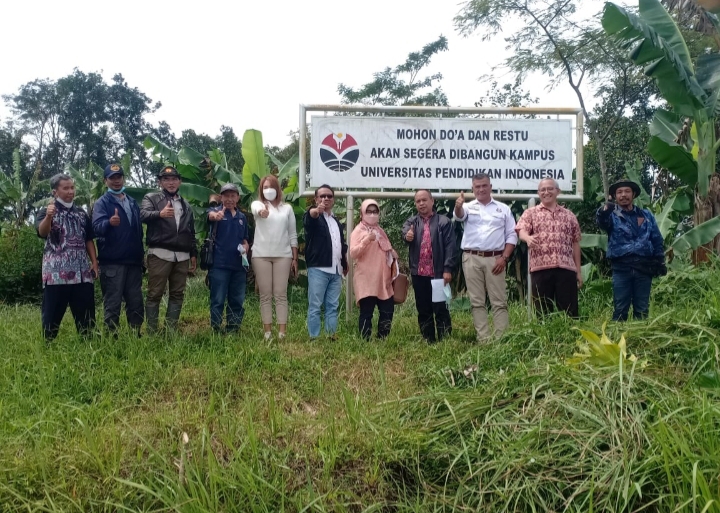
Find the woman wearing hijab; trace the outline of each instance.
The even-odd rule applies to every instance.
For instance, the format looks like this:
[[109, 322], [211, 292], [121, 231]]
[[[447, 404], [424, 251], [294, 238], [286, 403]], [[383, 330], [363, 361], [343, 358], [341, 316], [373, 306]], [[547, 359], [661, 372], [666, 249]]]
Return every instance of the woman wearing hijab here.
[[393, 280], [397, 274], [397, 255], [384, 231], [379, 225], [379, 206], [375, 200], [367, 199], [361, 204], [361, 221], [352, 232], [349, 253], [355, 264], [353, 282], [356, 301], [360, 309], [359, 324], [360, 333], [366, 340], [370, 338], [372, 327], [372, 319], [376, 305], [379, 312], [377, 335], [378, 339], [384, 339], [390, 332], [394, 310], [393, 287]]
[[269, 341], [272, 337], [272, 299], [275, 299], [276, 318], [278, 325], [278, 338], [285, 338], [288, 316], [287, 286], [290, 274], [297, 275], [298, 269], [298, 246], [295, 216], [291, 205], [284, 202], [278, 179], [271, 174], [261, 179], [258, 188], [258, 200], [251, 203], [251, 210], [255, 220], [255, 231], [252, 249], [252, 264], [258, 286], [260, 298], [261, 316], [264, 327], [264, 340]]

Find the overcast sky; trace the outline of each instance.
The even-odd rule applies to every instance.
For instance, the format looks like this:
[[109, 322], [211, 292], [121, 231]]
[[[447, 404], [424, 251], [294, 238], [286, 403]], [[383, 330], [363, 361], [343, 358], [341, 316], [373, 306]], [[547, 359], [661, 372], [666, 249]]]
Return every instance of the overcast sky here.
[[[298, 128], [298, 104], [339, 103], [338, 82], [357, 87], [371, 80], [373, 72], [402, 63], [409, 52], [418, 50], [442, 34], [449, 38], [449, 51], [436, 57], [429, 72], [443, 72], [442, 86], [453, 106], [472, 106], [490, 87], [477, 80], [506, 56], [502, 37], [483, 43], [479, 34], [466, 39], [458, 35], [452, 23], [462, 4], [452, 0], [365, 0], [358, 2], [327, 0], [204, 1], [200, 2], [154, 0], [114, 2], [70, 0], [5, 1], [2, 9], [3, 25], [0, 31], [0, 46], [3, 50], [3, 70], [0, 74], [0, 94], [15, 93], [20, 85], [37, 78], [57, 79], [70, 73], [75, 66], [85, 72], [101, 72], [107, 80], [121, 72], [131, 87], [136, 87], [163, 105], [152, 121], [166, 120], [177, 135], [189, 128], [216, 136], [222, 124], [232, 126], [239, 137], [248, 127], [262, 130], [265, 144], [283, 146], [289, 142], [288, 133]], [[545, 89], [547, 78], [536, 77], [525, 84], [533, 96], [541, 97], [541, 107], [578, 107], [577, 99], [567, 85], [548, 93]], [[496, 78], [500, 84], [511, 81], [511, 77], [499, 72]], [[0, 109], [0, 119], [9, 115], [4, 105]]]

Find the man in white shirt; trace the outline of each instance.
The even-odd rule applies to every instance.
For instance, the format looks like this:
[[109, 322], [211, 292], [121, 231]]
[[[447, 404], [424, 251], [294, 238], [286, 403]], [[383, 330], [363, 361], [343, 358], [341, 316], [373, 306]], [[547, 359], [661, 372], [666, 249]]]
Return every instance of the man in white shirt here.
[[492, 188], [489, 176], [483, 173], [479, 173], [472, 177], [472, 188], [475, 199], [465, 204], [464, 193], [456, 200], [453, 216], [455, 220], [464, 223], [464, 232], [461, 244], [463, 270], [472, 308], [473, 319], [478, 340], [485, 341], [491, 337], [486, 307], [486, 294], [489, 296], [493, 314], [494, 326], [494, 336], [500, 337], [509, 324], [505, 277], [506, 265], [517, 243], [517, 236], [515, 230], [515, 218], [508, 206], [492, 198]]

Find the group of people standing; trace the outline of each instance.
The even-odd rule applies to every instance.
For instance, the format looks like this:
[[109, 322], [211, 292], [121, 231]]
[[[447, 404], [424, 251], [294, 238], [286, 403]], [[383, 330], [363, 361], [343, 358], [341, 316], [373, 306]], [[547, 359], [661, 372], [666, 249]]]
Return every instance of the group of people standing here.
[[[79, 333], [86, 334], [95, 326], [94, 280], [99, 278], [103, 296], [105, 325], [110, 332], [116, 333], [124, 300], [128, 325], [140, 336], [144, 321], [150, 334], [158, 331], [160, 301], [169, 288], [165, 327], [172, 332], [177, 326], [182, 307], [187, 276], [198, 266], [194, 214], [188, 202], [178, 194], [182, 178], [173, 166], [165, 166], [158, 175], [160, 190], [146, 195], [139, 206], [125, 191], [125, 176], [120, 164], [109, 164], [104, 171], [105, 194], [93, 205], [92, 216], [73, 203], [75, 192], [72, 177], [60, 173], [50, 179], [54, 199], [37, 215], [37, 232], [45, 241], [42, 269], [43, 288], [42, 321], [45, 340], [54, 339], [69, 304]], [[480, 173], [472, 178], [473, 201], [460, 194], [454, 205], [453, 219], [465, 226], [459, 250], [478, 341], [500, 337], [509, 325], [505, 270], [519, 239], [527, 243], [534, 303], [538, 311], [562, 310], [572, 317], [578, 317], [578, 290], [582, 285], [579, 223], [573, 213], [558, 204], [559, 187], [552, 178], [539, 182], [540, 205], [525, 210], [517, 223], [509, 207], [493, 198], [490, 176]], [[289, 311], [287, 292], [289, 277], [298, 275], [298, 238], [293, 207], [283, 201], [283, 193], [277, 178], [271, 174], [260, 181], [257, 200], [250, 205], [256, 228], [251, 249], [247, 217], [238, 207], [240, 192], [234, 184], [223, 185], [217, 204], [205, 211], [213, 252], [207, 280], [210, 290], [210, 324], [214, 331], [238, 332], [242, 323], [250, 253], [260, 297], [260, 308], [265, 340], [273, 339], [273, 299], [278, 339], [286, 337]], [[319, 338], [323, 322], [326, 335], [336, 337], [342, 280], [349, 270], [348, 253], [354, 265], [353, 286], [360, 311], [358, 331], [366, 339], [371, 338], [374, 310], [379, 310], [376, 335], [381, 340], [390, 334], [394, 310], [394, 281], [399, 275], [398, 254], [380, 224], [380, 205], [372, 198], [362, 202], [359, 222], [346, 245], [343, 227], [333, 213], [336, 192], [327, 184], [316, 189], [314, 205], [303, 216], [308, 284], [307, 330], [311, 339]], [[662, 237], [651, 213], [632, 204], [641, 191], [636, 183], [624, 181], [611, 186], [612, 199], [597, 210], [597, 223], [609, 234], [608, 255], [612, 262], [615, 303], [614, 320], [626, 320], [631, 303], [635, 318], [647, 317], [652, 277], [665, 273]], [[452, 334], [452, 323], [447, 301], [438, 299], [437, 288], [449, 284], [457, 264], [456, 236], [451, 219], [436, 213], [431, 191], [418, 190], [413, 197], [417, 213], [404, 221], [401, 238], [407, 246], [420, 335], [431, 344]], [[143, 306], [142, 279], [147, 264], [147, 297]], [[493, 330], [489, 324], [486, 300], [492, 306]], [[143, 222], [146, 227], [147, 260], [143, 243]]]

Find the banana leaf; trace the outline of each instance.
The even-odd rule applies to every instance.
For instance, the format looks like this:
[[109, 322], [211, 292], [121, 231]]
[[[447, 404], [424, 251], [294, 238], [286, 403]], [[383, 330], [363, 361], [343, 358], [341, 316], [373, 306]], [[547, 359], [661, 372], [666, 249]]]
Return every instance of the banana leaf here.
[[696, 73], [698, 82], [701, 86], [708, 94], [706, 105], [709, 117], [720, 115], [720, 54], [713, 53], [711, 54], [704, 54], [699, 57], [697, 61]]
[[216, 193], [214, 191], [204, 186], [196, 184], [183, 182], [180, 188], [180, 195], [189, 201], [193, 201], [201, 205], [206, 205], [209, 200], [209, 196]]
[[184, 182], [203, 184], [205, 181], [200, 174], [200, 170], [196, 167], [192, 165], [188, 164], [179, 163], [175, 166]]
[[666, 201], [661, 212], [656, 217], [656, 222], [660, 232], [664, 240], [667, 241], [669, 236], [673, 234], [677, 226], [678, 222], [673, 215], [675, 211], [674, 204], [676, 196], [672, 196], [666, 200]]
[[698, 167], [697, 163], [690, 153], [682, 147], [677, 145], [671, 145], [656, 136], [652, 136], [648, 143], [648, 151], [653, 158], [663, 167], [667, 169], [682, 181], [687, 186], [693, 187], [697, 184], [698, 176]]
[[153, 153], [154, 160], [164, 162], [170, 162], [174, 164], [178, 162], [178, 153], [173, 149], [169, 147], [157, 139], [150, 135], [148, 135], [143, 142], [144, 147]]
[[715, 217], [691, 229], [678, 238], [671, 244], [674, 251], [680, 253], [690, 251], [710, 242], [720, 233], [720, 217]]
[[658, 0], [640, 0], [640, 17], [612, 3], [606, 3], [602, 19], [602, 25], [608, 35], [613, 36], [621, 47], [628, 50], [630, 59], [636, 64], [645, 66], [644, 73], [654, 78], [664, 98], [673, 106], [675, 111], [685, 116], [693, 116], [694, 111], [705, 108], [706, 94], [696, 79], [688, 51], [678, 27]]
[[580, 248], [597, 248], [601, 249], [606, 252], [607, 248], [607, 235], [601, 234], [583, 234], [580, 243]]
[[187, 165], [197, 167], [199, 168], [205, 157], [200, 153], [190, 147], [184, 146], [180, 150], [178, 154], [178, 162]]
[[258, 183], [253, 177], [261, 178], [268, 174], [269, 172], [266, 160], [266, 154], [263, 145], [261, 131], [250, 129], [245, 131], [242, 142], [242, 154], [245, 161], [242, 173], [243, 183], [249, 191], [255, 191]]
[[156, 189], [148, 188], [144, 188], [126, 187], [125, 193], [136, 201], [140, 205], [145, 195], [156, 191]]

